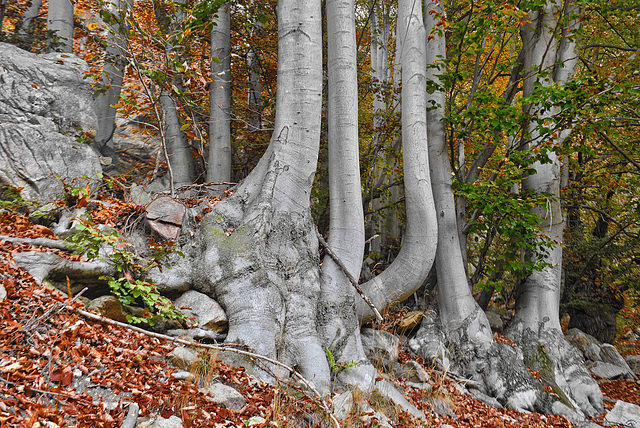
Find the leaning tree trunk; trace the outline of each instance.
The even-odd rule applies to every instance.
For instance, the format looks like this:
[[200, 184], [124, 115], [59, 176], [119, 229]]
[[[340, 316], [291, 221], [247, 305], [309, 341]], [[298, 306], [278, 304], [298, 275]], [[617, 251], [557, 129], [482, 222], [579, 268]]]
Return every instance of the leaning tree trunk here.
[[47, 18], [47, 29], [54, 32], [58, 40], [59, 46], [55, 46], [55, 50], [63, 52], [71, 53], [73, 52], [74, 16], [74, 3], [70, 0], [50, 0]]
[[[163, 130], [163, 144], [165, 145], [169, 170], [169, 178], [172, 182], [171, 186], [172, 194], [174, 186], [183, 186], [191, 184], [195, 174], [194, 160], [185, 135], [181, 128], [179, 117], [178, 103], [173, 93], [172, 87], [181, 87], [181, 79], [179, 74], [170, 81], [160, 82], [162, 89], [160, 90], [159, 103], [161, 107], [162, 115], [160, 119]], [[178, 0], [174, 3], [177, 10], [172, 15], [168, 15], [169, 10], [162, 8], [156, 8], [155, 13], [161, 32], [167, 37], [165, 48], [165, 61], [169, 64], [178, 47], [176, 43], [176, 35], [184, 18], [184, 13], [178, 8], [187, 0]]]
[[207, 171], [207, 182], [229, 182], [231, 175], [231, 140], [230, 117], [231, 93], [231, 75], [230, 71], [231, 57], [230, 30], [230, 3], [225, 3], [218, 9], [211, 34], [211, 74], [210, 95], [209, 148]]
[[[353, 0], [328, 0], [326, 5], [328, 44], [328, 122], [330, 219], [328, 244], [333, 253], [339, 258], [352, 277], [359, 278], [364, 251], [365, 236], [359, 165], [358, 120], [358, 98], [355, 11]], [[364, 390], [369, 390], [373, 386], [377, 373], [366, 357], [360, 338], [360, 326], [355, 303], [361, 297], [356, 295], [345, 274], [332, 258], [325, 256], [322, 268], [321, 312], [318, 318], [319, 326], [324, 343], [339, 363], [359, 362], [357, 366], [340, 373], [340, 380], [346, 384], [357, 385]]]
[[[426, 117], [425, 38], [420, 9], [416, 10], [412, 0], [403, 0], [398, 5], [397, 34], [402, 36], [401, 51], [395, 55], [402, 55], [402, 121], [403, 161], [405, 193], [405, 205], [407, 222], [401, 250], [390, 266], [379, 275], [361, 286], [365, 292], [379, 310], [385, 310], [405, 300], [420, 287], [428, 275], [434, 260], [438, 232], [430, 181], [429, 162], [426, 145], [427, 136]], [[362, 323], [372, 319], [373, 315], [372, 311], [361, 299], [357, 299], [358, 309]]]
[[30, 4], [22, 16], [15, 25], [15, 31], [24, 33], [32, 24], [35, 19], [39, 16], [42, 5], [42, 0], [31, 0]]
[[[225, 309], [229, 319], [228, 342], [244, 344], [263, 355], [275, 358], [296, 368], [322, 392], [328, 392], [330, 379], [329, 368], [316, 324], [316, 312], [321, 289], [317, 239], [310, 210], [310, 193], [316, 167], [319, 148], [322, 101], [322, 43], [320, 2], [280, 0], [278, 10], [279, 44], [278, 48], [277, 103], [275, 126], [270, 146], [256, 167], [238, 187], [236, 193], [218, 204], [203, 220], [200, 233], [201, 251], [194, 272], [196, 288], [216, 297]], [[269, 378], [269, 373], [255, 368], [263, 378]]]
[[[523, 364], [515, 350], [505, 344], [493, 342], [492, 332], [485, 315], [473, 298], [466, 276], [458, 236], [455, 205], [452, 187], [452, 177], [445, 135], [444, 113], [445, 99], [444, 89], [439, 89], [429, 96], [429, 111], [427, 115], [429, 154], [433, 191], [438, 222], [438, 247], [436, 255], [437, 286], [437, 306], [427, 313], [419, 331], [409, 344], [412, 349], [427, 360], [440, 364], [444, 369], [456, 371], [473, 381], [469, 385], [496, 398], [503, 404], [515, 408], [547, 412], [551, 410], [551, 399]], [[429, 78], [440, 87], [441, 83], [439, 76], [444, 71], [445, 45], [444, 35], [439, 33], [437, 23], [443, 16], [442, 5], [428, 0], [425, 4], [425, 21], [429, 32], [427, 46], [427, 61], [433, 65], [429, 69]]]
[[125, 17], [128, 11], [132, 11], [133, 5], [132, 0], [111, 0], [109, 7], [112, 17], [117, 22], [110, 22], [105, 51], [105, 62], [103, 68], [100, 94], [95, 99], [93, 108], [98, 120], [98, 127], [95, 139], [95, 148], [104, 155], [114, 157], [116, 153], [113, 141], [113, 135], [115, 131], [116, 106], [120, 98], [125, 69], [127, 65], [128, 35], [128, 26], [125, 22]]
[[[556, 133], [554, 144], [547, 150], [548, 162], [537, 161], [532, 166], [536, 173], [523, 180], [523, 189], [538, 193], [547, 193], [551, 195], [546, 202], [533, 208], [540, 218], [539, 225], [551, 245], [546, 254], [533, 251], [528, 256], [530, 260], [542, 262], [547, 266], [533, 272], [519, 288], [516, 299], [516, 313], [506, 333], [524, 350], [525, 361], [531, 368], [540, 372], [542, 378], [568, 403], [590, 415], [601, 413], [603, 408], [601, 391], [585, 367], [583, 357], [564, 337], [561, 329], [559, 317], [562, 259], [562, 243], [564, 223], [560, 203], [561, 164], [553, 147], [560, 144], [568, 135], [567, 129]], [[561, 2], [548, 1], [544, 6], [529, 13], [531, 22], [520, 29], [525, 53], [523, 96], [534, 94], [534, 81], [544, 88], [553, 83], [553, 70], [556, 61], [563, 61], [563, 68], [556, 73], [557, 83], [562, 83], [572, 77], [577, 61], [575, 35], [565, 33], [559, 50], [555, 34], [560, 23], [558, 16], [564, 15], [565, 19], [579, 11], [576, 5], [568, 5], [561, 15]], [[553, 123], [553, 116], [560, 111], [556, 108], [547, 109], [540, 105], [529, 105], [530, 123], [528, 129], [528, 147], [532, 149], [555, 137], [542, 131], [542, 127]], [[566, 25], [574, 30], [579, 25], [577, 20], [569, 20]], [[536, 70], [547, 73], [536, 77]]]

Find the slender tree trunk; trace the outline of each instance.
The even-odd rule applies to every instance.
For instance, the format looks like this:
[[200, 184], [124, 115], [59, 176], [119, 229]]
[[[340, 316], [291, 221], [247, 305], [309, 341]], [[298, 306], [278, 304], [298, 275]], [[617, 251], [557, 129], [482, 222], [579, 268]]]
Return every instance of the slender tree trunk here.
[[[429, 161], [432, 179], [432, 185], [438, 221], [438, 249], [436, 255], [436, 266], [438, 281], [438, 301], [441, 319], [446, 330], [457, 330], [473, 315], [478, 312], [478, 307], [472, 296], [467, 280], [466, 271], [459, 240], [452, 184], [452, 174], [445, 134], [444, 112], [445, 100], [445, 90], [437, 90], [428, 96], [428, 106], [438, 106], [427, 111], [429, 151]], [[427, 61], [433, 66], [428, 69], [428, 78], [439, 85], [443, 84], [438, 76], [444, 72], [444, 65], [442, 61], [446, 54], [444, 36], [433, 32], [427, 46]], [[437, 15], [425, 13], [427, 28], [432, 29], [443, 14], [439, 6], [426, 4], [426, 8], [437, 11]], [[481, 324], [477, 333], [479, 342], [490, 342], [492, 338], [488, 322], [480, 317]]]
[[[434, 260], [438, 232], [432, 193], [430, 183], [429, 161], [425, 144], [427, 135], [426, 118], [425, 38], [420, 9], [416, 10], [412, 0], [402, 0], [398, 7], [398, 35], [402, 37], [400, 54], [402, 59], [402, 129], [405, 199], [407, 223], [401, 250], [391, 265], [380, 274], [362, 286], [365, 293], [379, 309], [385, 310], [406, 299], [420, 287], [428, 275]], [[372, 311], [362, 301], [358, 301], [359, 310], [363, 322], [372, 318]]]
[[[328, 244], [354, 278], [359, 277], [364, 251], [364, 217], [361, 199], [361, 188], [359, 167], [358, 120], [358, 100], [355, 10], [353, 0], [328, 0], [326, 5], [328, 44], [328, 110], [330, 219]], [[338, 362], [358, 361], [360, 365], [339, 374], [344, 383], [359, 385], [364, 389], [371, 389], [377, 373], [368, 361], [359, 336], [360, 325], [355, 309], [355, 300], [359, 299], [344, 273], [330, 257], [326, 256], [323, 261], [322, 272], [323, 284], [321, 298], [323, 315], [319, 323], [320, 330], [326, 345], [332, 352]]]
[[[486, 317], [473, 298], [466, 279], [456, 223], [456, 213], [451, 183], [452, 179], [444, 128], [444, 112], [445, 94], [441, 88], [429, 96], [429, 106], [433, 106], [427, 114], [427, 121], [429, 148], [429, 162], [432, 174], [432, 185], [438, 222], [438, 247], [436, 257], [437, 283], [437, 307], [433, 307], [434, 311], [427, 313], [417, 334], [409, 343], [412, 350], [426, 359], [437, 363], [447, 370], [453, 370], [471, 379], [477, 388], [514, 408], [547, 411], [552, 410], [550, 397], [519, 360], [517, 353], [507, 345], [494, 342], [489, 324]], [[444, 35], [440, 34], [436, 25], [444, 16], [441, 2], [427, 1], [424, 6], [428, 38], [422, 39], [427, 45], [427, 59], [431, 65], [429, 76], [437, 85], [441, 83], [438, 75], [442, 74], [446, 50]]]
[[15, 32], [24, 31], [30, 27], [35, 19], [39, 16], [42, 5], [42, 0], [31, 0], [29, 7], [27, 9], [23, 15], [18, 21], [15, 26]]
[[[516, 298], [516, 313], [506, 333], [523, 349], [526, 363], [535, 370], [560, 394], [564, 395], [568, 401], [589, 415], [595, 415], [603, 411], [602, 395], [597, 384], [591, 377], [579, 352], [565, 340], [560, 326], [559, 313], [562, 261], [562, 243], [564, 224], [560, 203], [561, 164], [552, 146], [547, 153], [550, 162], [535, 162], [532, 166], [536, 173], [526, 178], [522, 185], [524, 190], [551, 195], [546, 202], [533, 208], [540, 218], [539, 226], [552, 244], [545, 254], [532, 252], [526, 256], [531, 260], [544, 262], [547, 266], [533, 272], [519, 288]], [[557, 72], [558, 84], [572, 77], [577, 61], [576, 43], [573, 35], [565, 38], [558, 49], [557, 35], [561, 22], [558, 17], [577, 10], [572, 4], [565, 11], [560, 1], [549, 1], [544, 5], [529, 13], [531, 22], [520, 29], [525, 53], [524, 68], [523, 96], [531, 95], [535, 90], [535, 82], [544, 87], [553, 83], [553, 69], [557, 60], [564, 60], [564, 70]], [[530, 105], [526, 107], [531, 117], [528, 129], [528, 145], [531, 150], [553, 136], [543, 134], [540, 128], [544, 120], [553, 125], [553, 116], [560, 111], [556, 108], [545, 108], [539, 105]], [[569, 133], [560, 132], [554, 143], [560, 145]], [[566, 24], [575, 29], [579, 22], [570, 21]], [[536, 75], [537, 71], [548, 74]]]
[[250, 48], [247, 54], [248, 82], [248, 106], [250, 113], [250, 117], [247, 125], [249, 132], [255, 132], [260, 130], [262, 126], [262, 103], [260, 77], [260, 60], [258, 55], [253, 48]]
[[105, 156], [116, 157], [113, 141], [113, 135], [115, 131], [115, 120], [117, 108], [115, 106], [119, 101], [125, 69], [127, 65], [128, 35], [128, 27], [124, 20], [125, 16], [133, 8], [132, 0], [112, 0], [109, 7], [119, 22], [111, 24], [107, 37], [107, 43], [105, 53], [105, 62], [103, 68], [101, 85], [106, 89], [94, 101], [93, 107], [98, 119], [98, 127], [95, 139], [95, 148]]
[[215, 24], [211, 33], [211, 56], [218, 59], [211, 61], [210, 110], [209, 141], [209, 153], [207, 171], [207, 182], [229, 182], [231, 175], [231, 137], [230, 120], [231, 84], [230, 63], [231, 59], [230, 30], [230, 4], [226, 3], [219, 8], [214, 22]]
[[56, 48], [56, 50], [69, 53], [73, 53], [73, 42], [74, 26], [73, 22], [74, 18], [74, 3], [70, 0], [50, 0], [47, 18], [47, 29], [55, 32], [56, 37], [58, 37], [61, 45]]
[[[161, 126], [163, 126], [166, 149], [168, 157], [167, 161], [170, 165], [170, 178], [173, 182], [171, 188], [183, 186], [191, 184], [195, 174], [194, 160], [179, 121], [178, 102], [173, 94], [172, 87], [180, 87], [182, 82], [178, 74], [171, 82], [161, 82], [162, 88], [160, 92], [159, 102], [162, 108]], [[162, 32], [167, 38], [165, 49], [166, 61], [175, 53], [175, 36], [184, 18], [184, 13], [179, 9], [171, 16], [167, 15], [167, 10], [160, 8], [155, 9], [157, 21]], [[184, 4], [186, 0], [177, 0], [176, 4]]]

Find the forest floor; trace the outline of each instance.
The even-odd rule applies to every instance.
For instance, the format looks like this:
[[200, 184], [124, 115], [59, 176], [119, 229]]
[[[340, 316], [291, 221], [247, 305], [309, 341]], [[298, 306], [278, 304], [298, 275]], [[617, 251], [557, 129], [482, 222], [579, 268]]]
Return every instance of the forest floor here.
[[[201, 376], [214, 377], [239, 391], [249, 403], [238, 412], [220, 407], [197, 389], [194, 383], [172, 377], [173, 367], [168, 364], [167, 355], [178, 345], [170, 340], [150, 336], [132, 329], [90, 319], [75, 310], [84, 308], [83, 304], [60, 292], [37, 283], [31, 275], [15, 263], [12, 254], [24, 251], [54, 251], [67, 258], [78, 258], [63, 251], [0, 240], [0, 280], [8, 295], [0, 304], [0, 426], [5, 427], [121, 427], [132, 401], [138, 404], [141, 416], [159, 414], [166, 418], [172, 415], [180, 416], [186, 427], [243, 427], [254, 415], [263, 418], [255, 427], [282, 427], [319, 426], [328, 420], [314, 396], [291, 384], [270, 385], [255, 380], [241, 368], [232, 367], [211, 357], [205, 370], [194, 368]], [[572, 427], [571, 423], [564, 417], [521, 412], [492, 407], [459, 392], [453, 382], [425, 366], [430, 375], [431, 391], [409, 387], [400, 380], [395, 380], [397, 386], [413, 404], [425, 412], [427, 421], [418, 421], [371, 396], [353, 395], [370, 402], [377, 409], [392, 413], [393, 426], [401, 427], [450, 425], [454, 427]], [[46, 227], [30, 223], [26, 216], [3, 210], [0, 214], [0, 235], [25, 238], [52, 237], [53, 233]], [[633, 380], [601, 381], [606, 408], [610, 410], [618, 399], [640, 405], [640, 382]], [[75, 388], [80, 377], [89, 378], [92, 386], [104, 386], [122, 397], [113, 408], [88, 389], [80, 394]], [[346, 427], [377, 426], [373, 413], [351, 412], [342, 425]], [[456, 416], [439, 416], [429, 403], [435, 398], [447, 402]], [[387, 314], [386, 321], [377, 327], [393, 330], [403, 310]], [[94, 218], [113, 218], [117, 211], [131, 209], [111, 204], [110, 212], [94, 212]], [[640, 348], [632, 343], [617, 343], [623, 355], [640, 352]], [[401, 363], [412, 358], [407, 351], [401, 351]], [[630, 317], [637, 317], [637, 313], [626, 309]], [[593, 421], [602, 423], [602, 416]]]

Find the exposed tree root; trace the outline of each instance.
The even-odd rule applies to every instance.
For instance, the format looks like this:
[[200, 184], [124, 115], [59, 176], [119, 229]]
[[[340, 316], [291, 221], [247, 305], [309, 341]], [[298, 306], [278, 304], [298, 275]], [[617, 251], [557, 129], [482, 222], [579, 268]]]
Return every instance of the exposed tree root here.
[[584, 360], [580, 352], [567, 341], [561, 331], [542, 326], [537, 333], [528, 328], [521, 330], [513, 328], [508, 331], [508, 336], [518, 344], [524, 355], [524, 363], [533, 370], [539, 372], [542, 381], [549, 386], [558, 396], [562, 403], [578, 411], [582, 411], [589, 416], [595, 416], [603, 412], [603, 397], [599, 387], [586, 368]]

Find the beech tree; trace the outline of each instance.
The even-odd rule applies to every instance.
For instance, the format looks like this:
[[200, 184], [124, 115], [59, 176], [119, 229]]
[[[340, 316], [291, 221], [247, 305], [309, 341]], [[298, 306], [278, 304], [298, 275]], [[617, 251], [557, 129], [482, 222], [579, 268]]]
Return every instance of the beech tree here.
[[[535, 162], [532, 166], [535, 172], [523, 181], [523, 190], [548, 194], [547, 204], [535, 206], [534, 210], [540, 219], [540, 226], [547, 238], [553, 242], [547, 254], [536, 252], [529, 254], [529, 258], [542, 258], [546, 266], [540, 270], [533, 271], [519, 289], [516, 299], [516, 311], [507, 333], [523, 349], [528, 366], [541, 372], [546, 381], [562, 391], [590, 416], [603, 411], [602, 394], [597, 384], [591, 377], [579, 352], [565, 340], [560, 324], [559, 312], [562, 260], [562, 242], [564, 223], [560, 202], [561, 162], [555, 149], [569, 136], [570, 128], [558, 129], [551, 135], [544, 131], [546, 124], [551, 124], [560, 110], [555, 106], [545, 106], [541, 101], [526, 105], [530, 118], [525, 144], [530, 147], [546, 147], [546, 158]], [[530, 11], [531, 22], [521, 28], [524, 54], [523, 93], [524, 97], [535, 95], [537, 88], [545, 89], [552, 85], [565, 83], [573, 76], [578, 60], [576, 33], [582, 12], [575, 2], [548, 1], [547, 3]], [[559, 25], [563, 26], [560, 41], [556, 36]]]
[[231, 90], [231, 56], [230, 33], [230, 4], [226, 3], [218, 8], [211, 33], [211, 72], [210, 95], [209, 150], [207, 173], [207, 182], [229, 182], [231, 175], [231, 130], [230, 126]]
[[59, 51], [71, 53], [73, 52], [74, 17], [74, 3], [70, 0], [50, 0], [47, 18], [47, 30], [54, 32], [60, 46], [56, 48]]
[[109, 156], [115, 156], [115, 151], [113, 140], [113, 135], [115, 131], [116, 106], [119, 102], [125, 70], [128, 64], [127, 60], [128, 40], [128, 26], [125, 21], [127, 15], [133, 8], [133, 2], [129, 0], [114, 0], [109, 3], [108, 30], [105, 51], [105, 60], [102, 72], [101, 87], [95, 100], [93, 107], [98, 119], [98, 123], [95, 140], [95, 146], [100, 153]]

